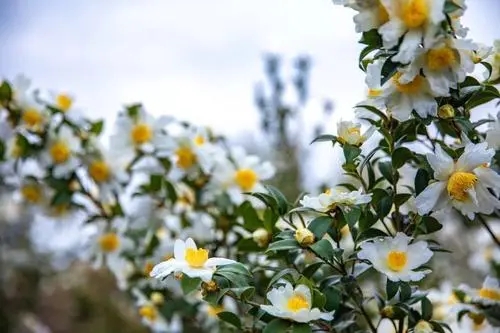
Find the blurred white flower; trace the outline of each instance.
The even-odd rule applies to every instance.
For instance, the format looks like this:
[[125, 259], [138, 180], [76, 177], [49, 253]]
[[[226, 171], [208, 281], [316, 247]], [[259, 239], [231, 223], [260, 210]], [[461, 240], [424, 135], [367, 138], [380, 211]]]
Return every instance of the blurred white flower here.
[[374, 127], [370, 127], [365, 133], [361, 134], [361, 124], [350, 121], [340, 121], [337, 125], [337, 140], [343, 144], [348, 144], [356, 146], [360, 146], [374, 133], [375, 129]]
[[487, 141], [489, 147], [495, 150], [500, 150], [500, 111], [495, 118], [490, 115], [490, 119], [493, 121], [488, 124], [488, 129], [486, 132], [486, 143]]
[[54, 177], [59, 178], [67, 177], [79, 166], [80, 162], [78, 155], [81, 151], [81, 142], [70, 127], [62, 125], [57, 132], [51, 132], [49, 135], [47, 147], [42, 156], [42, 160], [46, 166], [53, 166], [53, 173]]
[[320, 212], [326, 213], [338, 207], [347, 208], [354, 206], [369, 203], [371, 200], [371, 194], [363, 194], [361, 190], [355, 191], [349, 191], [342, 188], [330, 188], [318, 196], [312, 197], [307, 195], [302, 199], [300, 200], [300, 204], [304, 207], [310, 208]]

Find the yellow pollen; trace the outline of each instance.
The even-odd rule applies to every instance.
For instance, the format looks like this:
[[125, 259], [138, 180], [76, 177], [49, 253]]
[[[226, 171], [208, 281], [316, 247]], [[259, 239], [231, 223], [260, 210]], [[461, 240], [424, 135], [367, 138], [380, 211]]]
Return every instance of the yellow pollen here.
[[420, 91], [424, 82], [424, 78], [422, 76], [418, 75], [413, 79], [413, 81], [406, 83], [400, 83], [399, 81], [401, 77], [404, 74], [401, 72], [397, 72], [392, 78], [392, 80], [397, 90], [402, 93], [407, 94], [414, 94]]
[[62, 204], [56, 205], [51, 207], [50, 212], [51, 215], [57, 217], [61, 217], [69, 213], [69, 204], [65, 203], [67, 204]]
[[202, 268], [205, 263], [208, 259], [208, 250], [201, 248], [197, 249], [189, 248], [187, 250], [186, 248], [185, 258], [186, 262], [191, 266], [189, 267], [198, 268]]
[[477, 177], [475, 174], [467, 172], [454, 172], [448, 180], [447, 189], [449, 196], [458, 201], [466, 201], [468, 197], [468, 190], [473, 188], [477, 181]]
[[197, 135], [194, 139], [194, 141], [195, 145], [200, 146], [204, 144], [205, 142], [205, 138], [203, 136], [199, 135]]
[[350, 127], [352, 128], [348, 128], [347, 132], [350, 134], [355, 134], [359, 136], [360, 134], [360, 128], [358, 127]]
[[150, 321], [154, 321], [157, 319], [158, 315], [156, 308], [152, 305], [147, 305], [140, 307], [139, 312], [140, 316]]
[[110, 233], [106, 233], [100, 237], [98, 241], [100, 246], [101, 250], [108, 253], [117, 250], [120, 244], [120, 240], [117, 234], [112, 232], [108, 232]]
[[71, 107], [73, 102], [72, 98], [66, 94], [59, 94], [56, 98], [56, 105], [60, 110], [64, 112], [68, 111]]
[[389, 21], [389, 15], [386, 9], [380, 2], [380, 1], [381, 0], [377, 1], [377, 17], [380, 25], [382, 25]]
[[28, 108], [23, 112], [22, 117], [23, 122], [30, 128], [33, 129], [37, 130], [43, 123], [44, 118], [41, 112], [34, 108]]
[[407, 263], [408, 258], [407, 257], [407, 253], [402, 251], [391, 251], [388, 253], [387, 260], [387, 265], [389, 269], [395, 272], [399, 272], [403, 270], [405, 267]]
[[496, 301], [500, 301], [500, 290], [493, 289], [487, 288], [481, 288], [479, 291], [479, 295], [482, 299], [483, 298]]
[[92, 162], [89, 166], [89, 173], [93, 180], [99, 183], [105, 182], [109, 180], [110, 176], [110, 169], [108, 165], [105, 161], [99, 160], [97, 160]]
[[70, 158], [71, 152], [71, 151], [67, 144], [63, 141], [58, 140], [60, 141], [56, 141], [51, 147], [50, 150], [50, 154], [53, 160], [56, 164], [61, 164], [66, 162]]
[[459, 303], [459, 299], [458, 298], [455, 294], [456, 293], [452, 293], [448, 298], [447, 303], [449, 305], [453, 305]]
[[175, 153], [177, 157], [177, 166], [183, 169], [187, 169], [193, 166], [196, 162], [197, 158], [195, 153], [188, 147], [179, 147]]
[[38, 185], [32, 184], [28, 185], [26, 185], [21, 188], [21, 193], [24, 199], [29, 202], [32, 203], [39, 203], [42, 197], [42, 193], [41, 189]]
[[407, 27], [411, 29], [421, 27], [427, 21], [429, 14], [429, 7], [428, 0], [407, 0], [405, 4], [402, 5], [401, 12], [401, 18]]
[[212, 317], [217, 317], [217, 314], [224, 311], [224, 307], [220, 305], [216, 305], [218, 306], [209, 306], [207, 310], [208, 315]]
[[427, 52], [426, 59], [427, 65], [431, 71], [440, 71], [452, 67], [457, 61], [455, 51], [451, 48], [445, 46], [440, 48], [432, 49]]
[[330, 195], [332, 193], [331, 189], [326, 189], [324, 192], [324, 194]]
[[297, 293], [296, 292], [293, 296], [288, 299], [287, 306], [288, 310], [293, 311], [291, 312], [296, 312], [303, 309], [307, 309], [309, 308], [309, 304], [304, 295]]
[[255, 185], [258, 179], [258, 177], [256, 173], [252, 169], [248, 169], [244, 168], [246, 169], [239, 169], [236, 173], [234, 177], [237, 184], [243, 191], [250, 191]]
[[143, 272], [145, 276], [149, 276], [149, 275], [152, 270], [154, 266], [153, 262], [147, 261], [144, 266], [143, 271]]
[[350, 230], [348, 225], [346, 225], [340, 229], [340, 233], [342, 237], [342, 238], [346, 237], [350, 234]]
[[368, 97], [373, 98], [378, 97], [382, 94], [382, 90], [380, 89], [369, 89], [368, 92]]
[[152, 130], [150, 126], [144, 123], [138, 123], [132, 128], [131, 135], [132, 140], [135, 145], [140, 145], [150, 141], [151, 140], [153, 135]]

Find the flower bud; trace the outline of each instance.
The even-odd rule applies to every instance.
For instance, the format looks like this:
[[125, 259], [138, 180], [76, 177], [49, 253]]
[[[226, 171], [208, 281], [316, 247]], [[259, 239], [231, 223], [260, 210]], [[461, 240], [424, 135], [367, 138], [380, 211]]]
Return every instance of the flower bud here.
[[394, 308], [391, 306], [385, 306], [381, 311], [381, 313], [382, 317], [389, 318], [393, 318], [394, 316]]
[[265, 229], [263, 228], [259, 228], [253, 232], [252, 236], [255, 243], [260, 247], [266, 247], [269, 241], [270, 237], [269, 232]]
[[314, 235], [309, 229], [305, 228], [298, 228], [295, 233], [295, 238], [300, 245], [304, 247], [308, 246], [314, 243]]
[[446, 105], [440, 106], [438, 112], [438, 116], [443, 119], [447, 119], [452, 118], [455, 116], [455, 111], [453, 107], [449, 104], [444, 104]]
[[163, 304], [165, 300], [163, 294], [162, 294], [159, 292], [153, 292], [150, 296], [150, 298], [153, 304], [158, 305], [159, 305]]
[[479, 313], [470, 312], [467, 314], [470, 319], [474, 322], [474, 324], [479, 326], [479, 325], [483, 324], [484, 320], [485, 320], [485, 316], [484, 315]]
[[213, 292], [217, 290], [218, 288], [218, 287], [215, 281], [212, 280], [208, 282], [203, 282], [202, 285], [202, 289], [207, 292]]
[[428, 322], [424, 320], [420, 320], [415, 327], [414, 330], [415, 333], [430, 333], [434, 332], [432, 325]]

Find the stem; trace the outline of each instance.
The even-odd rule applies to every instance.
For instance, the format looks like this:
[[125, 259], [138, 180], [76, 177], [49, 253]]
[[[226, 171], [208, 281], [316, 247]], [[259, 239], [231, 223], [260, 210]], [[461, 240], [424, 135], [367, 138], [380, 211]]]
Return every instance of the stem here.
[[400, 319], [398, 322], [398, 333], [403, 333], [404, 331], [404, 319]]
[[377, 333], [377, 329], [372, 322], [369, 316], [366, 311], [362, 305], [363, 304], [358, 304], [359, 309], [366, 321], [370, 328], [371, 332], [376, 333]]
[[478, 213], [478, 218], [482, 225], [483, 225], [490, 235], [492, 239], [496, 244], [499, 248], [500, 246], [500, 241], [496, 236], [492, 229], [489, 226], [484, 218], [479, 214]]

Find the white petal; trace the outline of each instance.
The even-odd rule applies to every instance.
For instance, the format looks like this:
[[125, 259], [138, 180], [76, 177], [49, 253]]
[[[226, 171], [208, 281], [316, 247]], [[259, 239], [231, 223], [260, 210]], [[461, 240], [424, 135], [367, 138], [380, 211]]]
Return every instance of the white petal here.
[[432, 183], [425, 188], [415, 199], [415, 203], [417, 210], [420, 215], [424, 215], [430, 212], [437, 204], [440, 200], [444, 200], [443, 196], [447, 196], [445, 191], [446, 183], [442, 181]]
[[173, 258], [159, 264], [155, 265], [150, 273], [150, 277], [154, 277], [159, 279], [169, 275], [170, 274], [179, 268], [179, 264], [177, 260]]
[[433, 255], [433, 251], [429, 250], [427, 243], [423, 241], [419, 241], [408, 246], [408, 253], [407, 251], [408, 259], [408, 269], [414, 269], [419, 267], [429, 261]]
[[429, 116], [435, 116], [437, 113], [437, 103], [434, 97], [425, 93], [421, 93], [411, 97], [412, 105], [414, 110], [421, 116], [419, 117], [425, 118]]
[[185, 253], [186, 247], [184, 241], [177, 239], [174, 244], [174, 256], [176, 260], [180, 260], [184, 261], [185, 259]]
[[421, 29], [411, 29], [406, 33], [400, 46], [399, 47], [399, 52], [393, 57], [393, 61], [399, 62], [405, 64], [409, 63], [415, 56], [417, 50], [422, 40], [423, 35]]
[[197, 249], [197, 247], [193, 239], [192, 238], [188, 238], [185, 243], [186, 249]]
[[385, 48], [391, 48], [397, 45], [399, 38], [405, 33], [405, 28], [404, 24], [400, 19], [394, 18], [380, 27], [378, 30], [382, 36], [383, 42]]
[[487, 149], [487, 142], [483, 142], [478, 144], [468, 144], [465, 149], [463, 153], [458, 160], [456, 164], [456, 171], [462, 171], [469, 172], [482, 165], [486, 163], [490, 163], [495, 153], [494, 149]]
[[206, 267], [210, 267], [221, 266], [236, 263], [236, 261], [229, 259], [216, 257], [212, 257], [207, 260], [204, 265]]
[[440, 145], [437, 145], [435, 153], [431, 154], [427, 154], [427, 159], [431, 167], [434, 171], [434, 178], [438, 180], [444, 181], [448, 179], [452, 173], [454, 168], [454, 162], [452, 158], [442, 149]]
[[195, 268], [187, 266], [182, 268], [182, 272], [188, 276], [192, 278], [200, 277], [199, 278], [203, 280], [201, 281], [208, 282], [212, 279], [212, 278], [214, 270], [213, 269], [201, 268]]
[[303, 284], [296, 286], [295, 290], [294, 291], [295, 294], [300, 294], [305, 297], [305, 298], [309, 305], [309, 309], [310, 308], [312, 304], [311, 299], [311, 293], [309, 288], [305, 285], [301, 285]]

